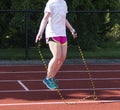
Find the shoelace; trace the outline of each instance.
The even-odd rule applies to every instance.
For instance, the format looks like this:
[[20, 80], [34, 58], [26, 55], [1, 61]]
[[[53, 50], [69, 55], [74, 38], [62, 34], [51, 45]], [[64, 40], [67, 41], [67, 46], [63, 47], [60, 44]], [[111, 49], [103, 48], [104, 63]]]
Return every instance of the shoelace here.
[[53, 78], [50, 79], [50, 80], [55, 87], [58, 87], [56, 83], [56, 80]]

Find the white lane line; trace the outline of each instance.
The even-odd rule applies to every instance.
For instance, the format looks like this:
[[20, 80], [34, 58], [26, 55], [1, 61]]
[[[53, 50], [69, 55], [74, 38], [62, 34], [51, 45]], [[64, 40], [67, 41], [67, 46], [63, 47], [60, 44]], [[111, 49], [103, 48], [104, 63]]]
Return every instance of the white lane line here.
[[21, 82], [23, 81], [18, 80], [18, 83], [23, 87], [25, 91], [29, 91], [29, 89]]
[[60, 104], [58, 105], [69, 104], [80, 104], [89, 103], [87, 104], [92, 103], [109, 103], [116, 102], [120, 102], [120, 100], [99, 100], [93, 101], [95, 100], [87, 101], [82, 101], [78, 100], [80, 101], [74, 101], [62, 102], [64, 101], [58, 102], [38, 102], [24, 103], [9, 103], [7, 104], [3, 103], [5, 104], [0, 104], [0, 107], [11, 106], [23, 106], [36, 105], [53, 105]]
[[37, 73], [45, 73], [47, 71], [5, 71], [7, 72], [4, 71], [2, 72], [0, 72], [0, 74], [15, 74], [19, 73], [21, 74], [24, 73], [22, 74], [28, 73], [26, 74]]
[[[12, 72], [8, 71], [10, 72], [6, 71], [7, 72], [3, 71], [4, 72], [0, 71], [0, 74], [6, 74], [10, 73], [10, 74], [23, 73], [24, 74], [25, 73], [29, 74], [34, 73], [46, 73], [46, 71], [14, 71]], [[88, 71], [93, 73], [95, 72], [96, 73], [104, 72], [102, 73], [107, 72], [120, 72], [120, 70], [90, 70]], [[65, 71], [59, 71], [59, 73], [81, 73], [86, 72], [84, 73], [89, 72], [85, 70], [83, 70], [69, 71], [68, 71], [67, 70]]]
[[[90, 80], [90, 78], [73, 78], [69, 79], [55, 79], [59, 81], [59, 80], [62, 81], [60, 80], [65, 81], [63, 80], [67, 81], [76, 80], [77, 81], [78, 80], [85, 81], [83, 80], [87, 81], [85, 80]], [[100, 81], [105, 80], [105, 81], [108, 80], [120, 80], [120, 78], [92, 78], [92, 80]]]
[[[16, 65], [4, 64], [0, 64], [0, 67], [45, 67], [39, 64], [20, 64]], [[96, 66], [94, 65], [99, 66], [108, 66], [106, 67], [111, 66], [116, 66], [114, 67], [119, 66], [120, 66], [120, 65], [119, 61], [117, 64], [117, 62], [115, 63], [89, 63], [88, 66]], [[84, 64], [80, 64], [82, 63], [78, 64], [64, 64], [64, 66], [84, 66]], [[79, 58], [78, 60], [80, 60]]]
[[[71, 78], [67, 79], [57, 79], [55, 80], [62, 81], [74, 81], [72, 80], [77, 81], [82, 81], [91, 80], [88, 78]], [[120, 78], [92, 78], [92, 80], [99, 81], [103, 81], [104, 80], [109, 81], [116, 80], [120, 80]], [[42, 79], [32, 79], [30, 80], [21, 80], [19, 81], [26, 82], [33, 82], [42, 81]], [[0, 80], [0, 82], [17, 82], [19, 80]]]
[[[26, 92], [51, 92], [51, 90], [47, 89], [42, 89], [38, 90], [0, 90], [0, 93], [10, 93], [15, 92], [13, 93]], [[59, 89], [59, 91], [91, 91], [94, 89], [92, 88], [80, 88], [76, 89]], [[99, 91], [100, 90], [120, 90], [120, 88], [95, 88], [95, 90]], [[54, 90], [53, 89], [53, 91], [54, 91]]]

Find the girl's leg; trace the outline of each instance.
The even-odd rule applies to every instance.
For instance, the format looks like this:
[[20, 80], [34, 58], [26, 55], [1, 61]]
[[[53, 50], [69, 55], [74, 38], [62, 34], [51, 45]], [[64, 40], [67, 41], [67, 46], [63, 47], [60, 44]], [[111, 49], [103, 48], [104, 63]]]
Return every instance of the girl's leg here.
[[47, 77], [49, 78], [53, 78], [56, 74], [60, 68], [64, 61], [66, 57], [67, 49], [67, 45], [65, 45], [63, 46], [58, 43], [50, 41], [49, 42], [49, 47], [51, 52], [53, 56], [53, 57], [50, 61], [48, 65], [48, 70]]
[[66, 58], [67, 52], [67, 44], [65, 45], [61, 45], [61, 57], [57, 63], [57, 64], [54, 71], [55, 71], [54, 76], [55, 78], [55, 76], [61, 67]]

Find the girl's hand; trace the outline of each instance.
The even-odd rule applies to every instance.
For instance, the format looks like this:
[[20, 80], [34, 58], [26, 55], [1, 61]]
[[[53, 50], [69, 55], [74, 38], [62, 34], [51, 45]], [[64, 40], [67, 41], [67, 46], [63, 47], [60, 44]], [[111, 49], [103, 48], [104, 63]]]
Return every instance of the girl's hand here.
[[39, 42], [42, 38], [42, 35], [41, 34], [37, 34], [36, 38], [35, 43]]
[[74, 30], [73, 29], [72, 34], [74, 39], [78, 37], [77, 34], [78, 33]]

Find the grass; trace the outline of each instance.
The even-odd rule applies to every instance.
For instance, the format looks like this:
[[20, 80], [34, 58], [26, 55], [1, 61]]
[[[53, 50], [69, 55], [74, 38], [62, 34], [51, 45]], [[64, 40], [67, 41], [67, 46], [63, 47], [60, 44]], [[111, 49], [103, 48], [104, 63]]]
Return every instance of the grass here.
[[9, 49], [0, 49], [0, 59], [3, 60], [15, 60], [13, 59], [17, 60], [20, 59], [24, 59], [25, 55], [24, 49], [20, 48], [13, 48], [15, 49], [11, 48]]
[[[105, 49], [100, 49], [92, 51], [82, 51], [85, 58], [96, 59], [96, 58], [101, 59], [119, 59], [120, 57], [120, 48], [103, 48]], [[78, 49], [76, 50], [77, 49], [72, 49], [72, 51], [69, 51], [68, 58], [72, 58], [74, 55], [74, 58], [80, 58], [81, 55], [79, 51], [78, 53]]]
[[[120, 42], [116, 43], [118, 44], [109, 43], [107, 44], [103, 44], [103, 48], [92, 51], [83, 51], [84, 57], [86, 58], [97, 59], [95, 58], [104, 59], [120, 59]], [[0, 60], [24, 60], [26, 59], [25, 54], [25, 49], [23, 48], [11, 48], [7, 49], [0, 49]], [[68, 49], [67, 59], [75, 59], [80, 58], [80, 52], [78, 51], [78, 47], [76, 46], [70, 46]], [[29, 48], [28, 52], [28, 56], [29, 58], [27, 59], [39, 59], [40, 57], [37, 49], [33, 47], [34, 48]], [[41, 48], [41, 52], [42, 52], [45, 59], [50, 59], [52, 56], [48, 48]]]

